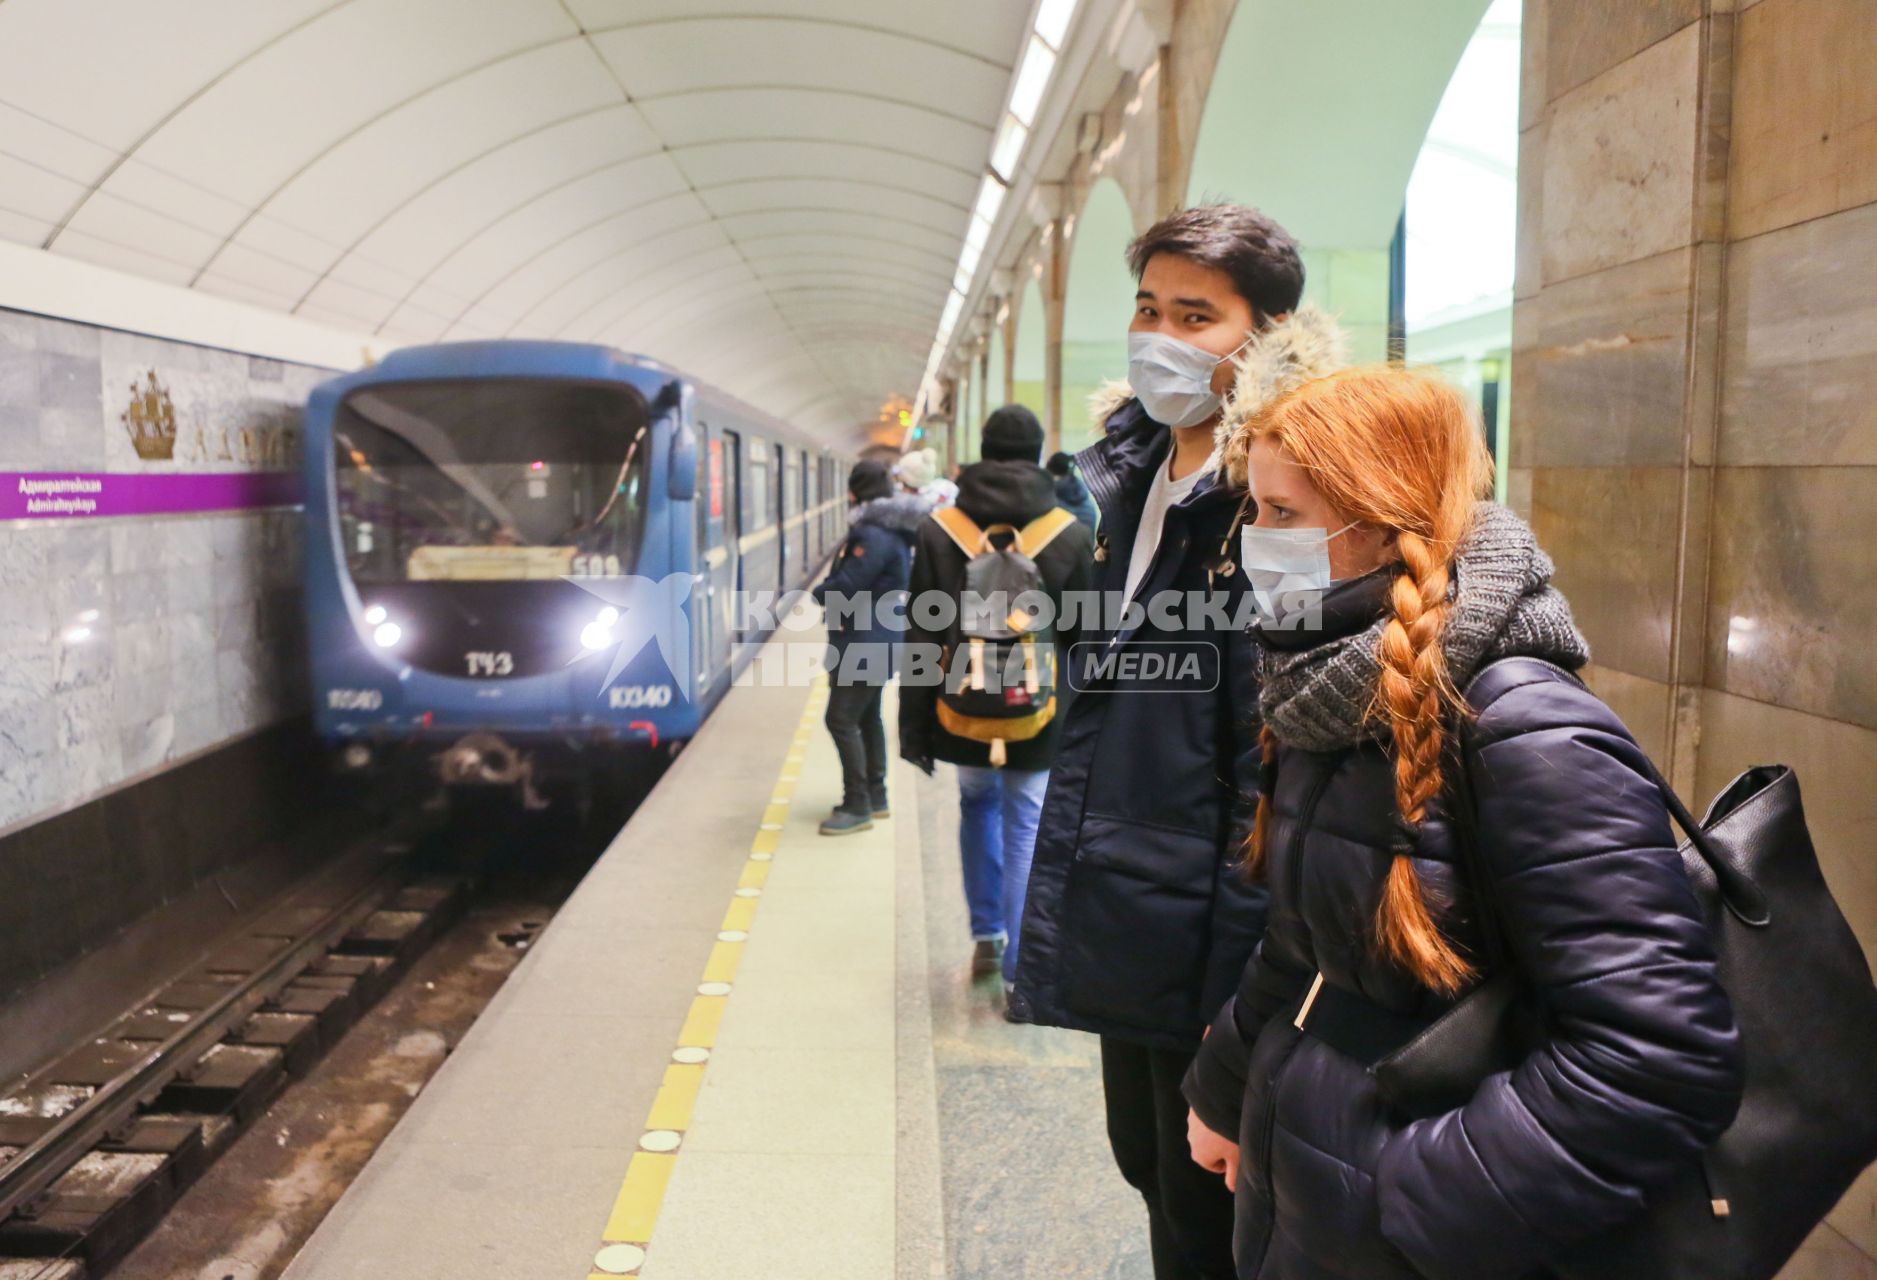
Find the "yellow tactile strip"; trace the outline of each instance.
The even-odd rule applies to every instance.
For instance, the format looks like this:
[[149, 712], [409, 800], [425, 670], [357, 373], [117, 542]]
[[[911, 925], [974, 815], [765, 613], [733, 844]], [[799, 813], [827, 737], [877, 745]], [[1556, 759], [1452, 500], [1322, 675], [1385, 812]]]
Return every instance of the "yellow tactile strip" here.
[[728, 907], [640, 1139], [610, 1213], [588, 1280], [637, 1275], [645, 1262], [665, 1195], [693, 1113], [773, 858], [791, 807], [810, 736], [827, 705], [826, 676], [819, 676], [813, 686]]

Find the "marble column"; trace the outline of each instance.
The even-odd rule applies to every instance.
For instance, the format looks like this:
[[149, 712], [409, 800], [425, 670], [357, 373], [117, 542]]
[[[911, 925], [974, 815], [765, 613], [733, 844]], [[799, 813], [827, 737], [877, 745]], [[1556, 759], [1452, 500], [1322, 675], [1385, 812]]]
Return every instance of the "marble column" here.
[[1063, 220], [1057, 219], [1051, 224], [1046, 250], [1048, 257], [1043, 282], [1046, 334], [1045, 357], [1045, 391], [1047, 412], [1044, 419], [1046, 456], [1062, 448], [1063, 402], [1063, 338], [1066, 313], [1066, 296], [1068, 267]]
[[[1877, 6], [1866, 0], [1527, 0], [1520, 119], [1519, 232], [1514, 321], [1512, 502], [1530, 514], [1596, 653], [1593, 681], [1689, 797], [1702, 803], [1743, 767], [1775, 760], [1796, 766], [1830, 883], [1869, 952], [1877, 956], [1877, 692], [1877, 514]], [[1877, 1179], [1866, 1179], [1809, 1244], [1787, 1277], [1877, 1277]]]

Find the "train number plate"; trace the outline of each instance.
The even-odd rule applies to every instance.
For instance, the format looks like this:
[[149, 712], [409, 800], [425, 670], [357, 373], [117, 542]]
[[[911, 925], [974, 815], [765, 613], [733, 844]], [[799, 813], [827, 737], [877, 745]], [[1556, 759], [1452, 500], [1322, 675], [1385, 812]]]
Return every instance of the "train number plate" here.
[[504, 651], [469, 651], [464, 654], [468, 675], [472, 677], [483, 676], [496, 677], [513, 675], [514, 669], [514, 661], [511, 653]]
[[672, 698], [672, 688], [662, 685], [613, 686], [608, 691], [610, 709], [621, 709], [661, 708], [669, 705]]
[[329, 709], [344, 710], [377, 711], [383, 704], [383, 693], [378, 689], [330, 688], [327, 692], [327, 701]]

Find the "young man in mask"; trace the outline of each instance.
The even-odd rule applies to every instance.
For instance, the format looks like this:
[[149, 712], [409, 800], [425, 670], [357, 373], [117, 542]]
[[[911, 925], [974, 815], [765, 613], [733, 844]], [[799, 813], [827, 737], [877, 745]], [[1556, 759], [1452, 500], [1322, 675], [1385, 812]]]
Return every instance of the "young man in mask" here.
[[[1108, 1134], [1121, 1173], [1146, 1199], [1156, 1280], [1232, 1280], [1232, 1193], [1190, 1157], [1182, 1082], [1206, 1027], [1230, 997], [1264, 926], [1264, 894], [1247, 883], [1238, 865], [1257, 794], [1256, 680], [1249, 638], [1232, 626], [1246, 584], [1234, 561], [1244, 494], [1219, 477], [1214, 436], [1283, 390], [1340, 363], [1339, 334], [1319, 312], [1298, 309], [1304, 274], [1295, 243], [1275, 222], [1244, 205], [1211, 205], [1176, 211], [1129, 246], [1138, 292], [1129, 330], [1129, 383], [1102, 412], [1104, 437], [1075, 459], [1099, 509], [1096, 587], [1132, 603], [1124, 613], [1084, 632], [1068, 668], [1074, 686], [1036, 841], [1011, 1017], [1100, 1035]], [[1209, 597], [1219, 608], [1196, 614], [1187, 602]], [[1173, 676], [1146, 679], [1152, 657]]]

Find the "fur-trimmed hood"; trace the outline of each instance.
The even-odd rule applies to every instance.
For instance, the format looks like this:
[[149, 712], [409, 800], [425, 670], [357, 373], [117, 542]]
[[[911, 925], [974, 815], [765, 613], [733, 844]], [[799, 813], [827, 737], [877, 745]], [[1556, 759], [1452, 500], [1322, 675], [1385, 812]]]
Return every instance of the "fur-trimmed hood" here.
[[[1267, 405], [1304, 382], [1335, 372], [1347, 365], [1347, 336], [1334, 318], [1314, 304], [1304, 304], [1258, 333], [1256, 340], [1233, 358], [1238, 373], [1225, 400], [1224, 414], [1215, 429], [1215, 448], [1221, 452], [1230, 480], [1242, 485], [1244, 477], [1244, 444], [1233, 445], [1246, 423]], [[1104, 383], [1088, 401], [1095, 422], [1104, 423], [1135, 395], [1124, 379]]]
[[936, 496], [900, 492], [888, 496], [872, 499], [849, 508], [848, 517], [850, 525], [873, 524], [909, 538], [937, 504]]

